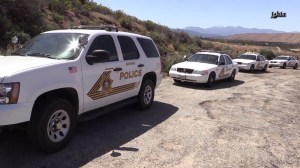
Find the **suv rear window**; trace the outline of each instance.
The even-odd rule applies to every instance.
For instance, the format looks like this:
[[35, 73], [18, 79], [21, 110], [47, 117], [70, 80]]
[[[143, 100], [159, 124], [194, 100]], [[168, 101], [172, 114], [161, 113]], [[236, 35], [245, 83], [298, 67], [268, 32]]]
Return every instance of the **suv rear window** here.
[[152, 40], [148, 39], [141, 38], [137, 38], [142, 48], [146, 55], [146, 57], [150, 58], [159, 57], [159, 54]]

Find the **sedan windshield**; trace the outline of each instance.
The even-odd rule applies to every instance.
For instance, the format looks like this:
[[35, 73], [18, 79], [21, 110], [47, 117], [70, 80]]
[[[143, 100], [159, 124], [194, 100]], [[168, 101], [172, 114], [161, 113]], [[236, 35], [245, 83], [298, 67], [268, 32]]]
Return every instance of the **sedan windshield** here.
[[81, 49], [79, 42], [80, 37], [85, 36], [87, 36], [85, 34], [73, 33], [44, 33], [46, 34], [41, 34], [32, 39], [26, 43], [24, 45], [21, 49], [18, 50], [14, 53], [11, 55], [32, 56], [49, 58], [58, 59], [73, 59], [77, 57]]
[[215, 55], [203, 54], [195, 54], [191, 56], [190, 56], [187, 61], [190, 62], [199, 62], [204, 63], [215, 64], [219, 61], [218, 60], [219, 57]]
[[252, 60], [256, 60], [256, 55], [247, 55], [243, 54], [239, 56], [238, 59], [245, 59]]
[[276, 60], [288, 60], [288, 57], [279, 56], [274, 59]]

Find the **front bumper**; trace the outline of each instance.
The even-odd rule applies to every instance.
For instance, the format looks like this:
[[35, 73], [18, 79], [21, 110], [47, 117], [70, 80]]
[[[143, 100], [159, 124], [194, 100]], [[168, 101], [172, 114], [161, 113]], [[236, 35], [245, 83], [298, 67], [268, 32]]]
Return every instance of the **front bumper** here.
[[0, 105], [0, 126], [11, 125], [29, 121], [30, 119], [32, 108], [32, 103], [17, 103], [19, 104], [14, 104]]
[[206, 83], [208, 80], [208, 75], [191, 74], [184, 73], [180, 73], [176, 71], [170, 71], [169, 74], [170, 77], [176, 80], [179, 80], [184, 82], [201, 83]]
[[250, 70], [251, 66], [251, 65], [242, 64], [238, 64], [239, 71], [240, 70]]
[[273, 67], [279, 67], [283, 66], [283, 63], [269, 63], [269, 68], [270, 66]]

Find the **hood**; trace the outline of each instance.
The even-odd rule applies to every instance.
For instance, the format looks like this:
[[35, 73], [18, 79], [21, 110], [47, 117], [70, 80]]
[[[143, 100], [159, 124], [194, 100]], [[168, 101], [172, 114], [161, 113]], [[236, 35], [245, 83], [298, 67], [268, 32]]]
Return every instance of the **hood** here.
[[28, 70], [34, 68], [40, 67], [48, 65], [57, 64], [61, 62], [63, 60], [58, 60], [46, 58], [36, 57], [32, 57], [26, 56], [28, 57], [22, 56], [0, 56], [0, 81], [1, 83], [5, 76], [11, 75], [19, 72]]
[[203, 71], [201, 70], [206, 70], [217, 67], [217, 65], [213, 64], [204, 63], [196, 62], [191, 62], [185, 61], [187, 62], [183, 62], [173, 65], [173, 67], [180, 68], [193, 69]]
[[253, 60], [245, 59], [234, 59], [231, 61], [236, 62], [249, 63], [253, 63], [257, 61]]

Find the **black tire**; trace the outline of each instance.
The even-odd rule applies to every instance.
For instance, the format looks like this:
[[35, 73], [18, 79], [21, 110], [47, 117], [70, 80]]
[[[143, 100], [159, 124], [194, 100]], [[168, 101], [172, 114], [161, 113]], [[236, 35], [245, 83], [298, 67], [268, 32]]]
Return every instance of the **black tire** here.
[[267, 64], [266, 64], [262, 70], [264, 72], [266, 72], [268, 67]]
[[141, 110], [144, 110], [149, 108], [153, 104], [154, 94], [154, 84], [151, 79], [146, 79], [148, 80], [143, 81], [141, 88], [138, 95], [138, 105]]
[[250, 70], [251, 73], [254, 73], [254, 67], [255, 69], [254, 65], [251, 65]]
[[29, 137], [33, 144], [37, 146], [46, 152], [51, 153], [55, 152], [61, 149], [66, 146], [70, 139], [75, 129], [76, 123], [76, 117], [75, 110], [72, 104], [68, 101], [60, 98], [51, 99], [49, 104], [43, 105], [34, 108], [33, 115], [29, 124], [28, 131]]
[[283, 69], [286, 69], [286, 64], [285, 62], [281, 68]]
[[174, 82], [179, 84], [183, 82], [182, 81], [175, 79], [173, 79]]
[[298, 68], [298, 64], [296, 63], [293, 68], [293, 69], [297, 69]]
[[236, 71], [235, 68], [228, 79], [229, 82], [233, 82], [235, 79]]
[[210, 88], [214, 86], [215, 78], [215, 73], [211, 72], [213, 73], [210, 73], [208, 80], [206, 84], [206, 86]]

